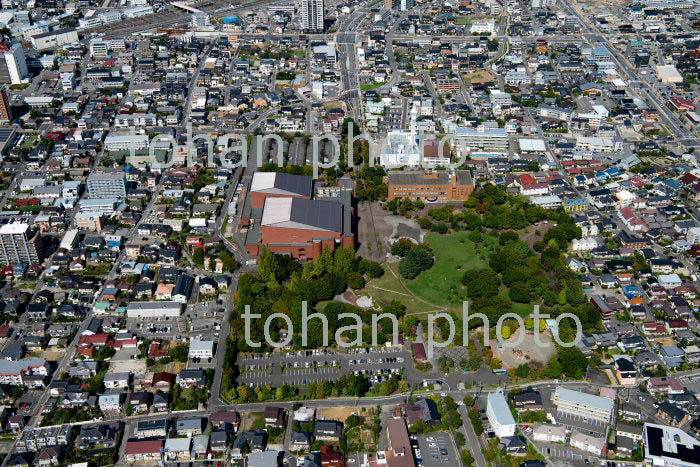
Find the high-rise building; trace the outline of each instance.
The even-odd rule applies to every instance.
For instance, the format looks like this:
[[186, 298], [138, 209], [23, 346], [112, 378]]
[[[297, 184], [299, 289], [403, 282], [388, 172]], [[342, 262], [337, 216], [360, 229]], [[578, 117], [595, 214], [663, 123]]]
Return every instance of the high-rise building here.
[[0, 43], [0, 52], [2, 55], [0, 58], [0, 84], [19, 84], [29, 76], [24, 49], [21, 44], [17, 43], [10, 45], [4, 43]]
[[30, 264], [41, 260], [41, 237], [38, 231], [31, 231], [28, 224], [18, 222], [3, 225], [0, 229], [0, 263], [8, 265], [12, 265], [18, 263]]
[[10, 104], [8, 95], [6, 90], [4, 86], [0, 88], [0, 122], [10, 122], [12, 118]]
[[310, 32], [322, 32], [324, 29], [324, 20], [325, 16], [324, 7], [324, 0], [302, 0], [301, 4], [301, 8], [302, 30]]
[[546, 8], [552, 8], [556, 5], [556, 0], [531, 0], [531, 6], [533, 9]]
[[87, 180], [87, 188], [90, 198], [117, 198], [124, 199], [126, 196], [126, 179], [124, 173], [115, 173], [99, 172], [97, 173], [90, 174]]

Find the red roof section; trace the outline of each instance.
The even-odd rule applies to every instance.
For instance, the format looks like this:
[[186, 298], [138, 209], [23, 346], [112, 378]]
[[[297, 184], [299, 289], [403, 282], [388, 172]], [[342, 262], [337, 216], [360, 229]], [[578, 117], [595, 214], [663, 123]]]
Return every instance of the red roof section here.
[[154, 440], [150, 441], [128, 441], [125, 448], [125, 453], [128, 455], [146, 454], [159, 452], [162, 450], [164, 441], [160, 440]]

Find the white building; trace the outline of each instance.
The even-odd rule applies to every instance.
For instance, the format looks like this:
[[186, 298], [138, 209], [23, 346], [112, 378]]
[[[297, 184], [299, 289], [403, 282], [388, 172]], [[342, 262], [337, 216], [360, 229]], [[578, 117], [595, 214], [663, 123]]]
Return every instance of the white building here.
[[29, 74], [26, 59], [22, 45], [18, 43], [16, 43], [9, 47], [2, 45], [3, 56], [2, 59], [2, 64], [0, 64], [0, 76], [5, 84], [20, 84], [28, 78]]
[[320, 32], [324, 30], [324, 20], [325, 16], [324, 7], [324, 0], [301, 0], [301, 23], [303, 31], [309, 31]]
[[665, 288], [670, 289], [681, 286], [682, 284], [682, 280], [678, 274], [663, 274], [658, 276], [659, 285]]
[[212, 358], [214, 353], [214, 342], [210, 340], [193, 339], [190, 343], [189, 350], [189, 358], [198, 358], [203, 359]]
[[90, 42], [90, 52], [93, 57], [98, 58], [106, 58], [108, 55], [109, 47], [108, 42], [100, 38], [93, 38]]
[[686, 240], [690, 243], [694, 245], [695, 244], [700, 243], [700, 227], [693, 227], [689, 229], [686, 235]]
[[148, 149], [149, 145], [149, 140], [148, 135], [110, 135], [105, 138], [104, 146], [107, 151], [115, 151], [135, 149], [134, 150]]
[[481, 21], [475, 21], [471, 26], [470, 30], [471, 34], [491, 34], [495, 33], [496, 29], [496, 21], [492, 19]]
[[683, 82], [683, 77], [678, 71], [674, 65], [659, 65], [655, 67], [655, 70], [659, 79], [662, 83], [673, 84], [678, 84]]
[[505, 129], [501, 128], [493, 128], [482, 126], [476, 128], [468, 127], [460, 127], [456, 128], [454, 136], [455, 136], [454, 143], [456, 148], [461, 152], [487, 151], [488, 152], [506, 152], [508, 149], [508, 135]]
[[561, 442], [565, 442], [567, 431], [565, 427], [561, 425], [555, 425], [543, 423], [538, 423], [533, 426], [533, 439], [536, 441], [548, 442], [552, 443]]
[[602, 137], [590, 137], [580, 136], [577, 137], [576, 146], [577, 149], [606, 152], [620, 151], [622, 148], [622, 141], [619, 141], [612, 138]]
[[209, 26], [211, 23], [209, 15], [203, 12], [196, 12], [192, 14], [192, 23], [191, 21], [192, 26], [196, 28]]
[[546, 8], [552, 8], [556, 5], [556, 0], [531, 0], [531, 6], [533, 9]]
[[514, 436], [515, 432], [516, 424], [502, 390], [493, 393], [489, 393], [487, 400], [487, 407], [486, 414], [493, 430], [497, 437], [501, 438], [505, 437]]
[[[427, 163], [421, 160], [421, 152], [417, 133], [398, 130], [388, 132], [385, 142], [380, 151], [380, 164], [384, 167], [418, 167]], [[442, 160], [446, 165], [450, 160]]]
[[552, 398], [554, 406], [560, 412], [581, 417], [585, 420], [595, 420], [610, 423], [612, 416], [614, 401], [606, 397], [602, 397], [568, 389], [563, 387], [557, 387]]
[[596, 437], [573, 430], [570, 439], [570, 443], [572, 447], [597, 455], [601, 455], [605, 444], [605, 439], [601, 437]]
[[32, 44], [37, 51], [41, 51], [54, 48], [60, 47], [64, 45], [79, 41], [78, 33], [76, 29], [68, 28], [57, 30], [42, 33], [32, 36], [31, 39]]
[[581, 239], [574, 239], [572, 242], [572, 251], [590, 251], [598, 247], [598, 241], [593, 237], [585, 237]]
[[156, 302], [130, 302], [127, 307], [127, 317], [134, 318], [172, 317], [180, 316], [182, 310], [183, 304], [175, 301], [160, 301]]
[[24, 376], [31, 375], [48, 376], [45, 358], [28, 358], [13, 361], [7, 360], [0, 360], [0, 384], [17, 385], [24, 385]]

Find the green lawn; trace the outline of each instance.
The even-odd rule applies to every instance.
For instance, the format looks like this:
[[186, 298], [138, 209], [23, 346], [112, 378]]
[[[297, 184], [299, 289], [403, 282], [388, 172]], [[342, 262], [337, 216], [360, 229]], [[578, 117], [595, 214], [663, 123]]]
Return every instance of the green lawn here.
[[[366, 287], [358, 294], [371, 296], [376, 304], [380, 306], [396, 299], [406, 305], [407, 314], [425, 313], [447, 308], [457, 311], [462, 310], [462, 285], [460, 280], [464, 272], [469, 269], [487, 267], [487, 260], [481, 258], [481, 251], [486, 259], [498, 241], [494, 237], [483, 236], [484, 240], [478, 247], [468, 239], [469, 232], [459, 232], [443, 235], [431, 232], [426, 235], [425, 242], [431, 246], [435, 256], [435, 263], [432, 268], [421, 273], [416, 279], [411, 281], [400, 278], [398, 263], [383, 263], [385, 273], [383, 277], [369, 281]], [[522, 310], [515, 310], [520, 314]]]
[[467, 25], [472, 23], [473, 21], [474, 23], [474, 19], [469, 17], [461, 16], [462, 17], [457, 17], [455, 20], [455, 24], [460, 25]]
[[462, 286], [460, 279], [466, 270], [487, 267], [487, 260], [481, 258], [481, 253], [488, 257], [497, 240], [489, 236], [483, 236], [484, 241], [480, 245], [476, 245], [468, 239], [469, 232], [459, 232], [443, 235], [432, 232], [427, 234], [425, 241], [432, 249], [435, 256], [435, 263], [433, 267], [423, 272], [414, 281], [404, 281], [409, 289], [418, 296], [436, 305], [457, 308], [461, 308], [462, 299], [460, 293]]
[[384, 263], [383, 267], [385, 271], [384, 275], [380, 278], [369, 281], [366, 287], [358, 294], [370, 296], [377, 305], [382, 305], [387, 304], [393, 300], [397, 300], [403, 303], [406, 307], [407, 314], [423, 313], [431, 311], [436, 311], [436, 307], [415, 299], [409, 290], [407, 290], [398, 277], [398, 263], [394, 263], [390, 264]]
[[362, 91], [368, 91], [377, 89], [386, 83], [380, 83], [374, 82], [376, 83], [366, 84], [361, 84], [360, 87]]
[[534, 304], [518, 303], [513, 303], [513, 312], [519, 315], [524, 318], [528, 317], [534, 313]]

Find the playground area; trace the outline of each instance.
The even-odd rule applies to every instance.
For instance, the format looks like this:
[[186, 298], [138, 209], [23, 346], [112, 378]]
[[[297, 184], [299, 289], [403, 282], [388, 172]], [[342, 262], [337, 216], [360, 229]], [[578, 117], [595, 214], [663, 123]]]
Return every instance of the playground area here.
[[551, 332], [548, 329], [540, 333], [539, 338], [540, 343], [536, 342], [534, 332], [523, 329], [518, 329], [506, 342], [509, 344], [517, 342], [519, 339], [520, 333], [524, 333], [523, 339], [520, 344], [507, 347], [500, 344], [497, 340], [493, 339], [490, 341], [494, 356], [502, 361], [505, 368], [515, 368], [523, 364], [530, 364], [534, 366], [543, 366], [552, 358], [556, 355], [556, 349]]

